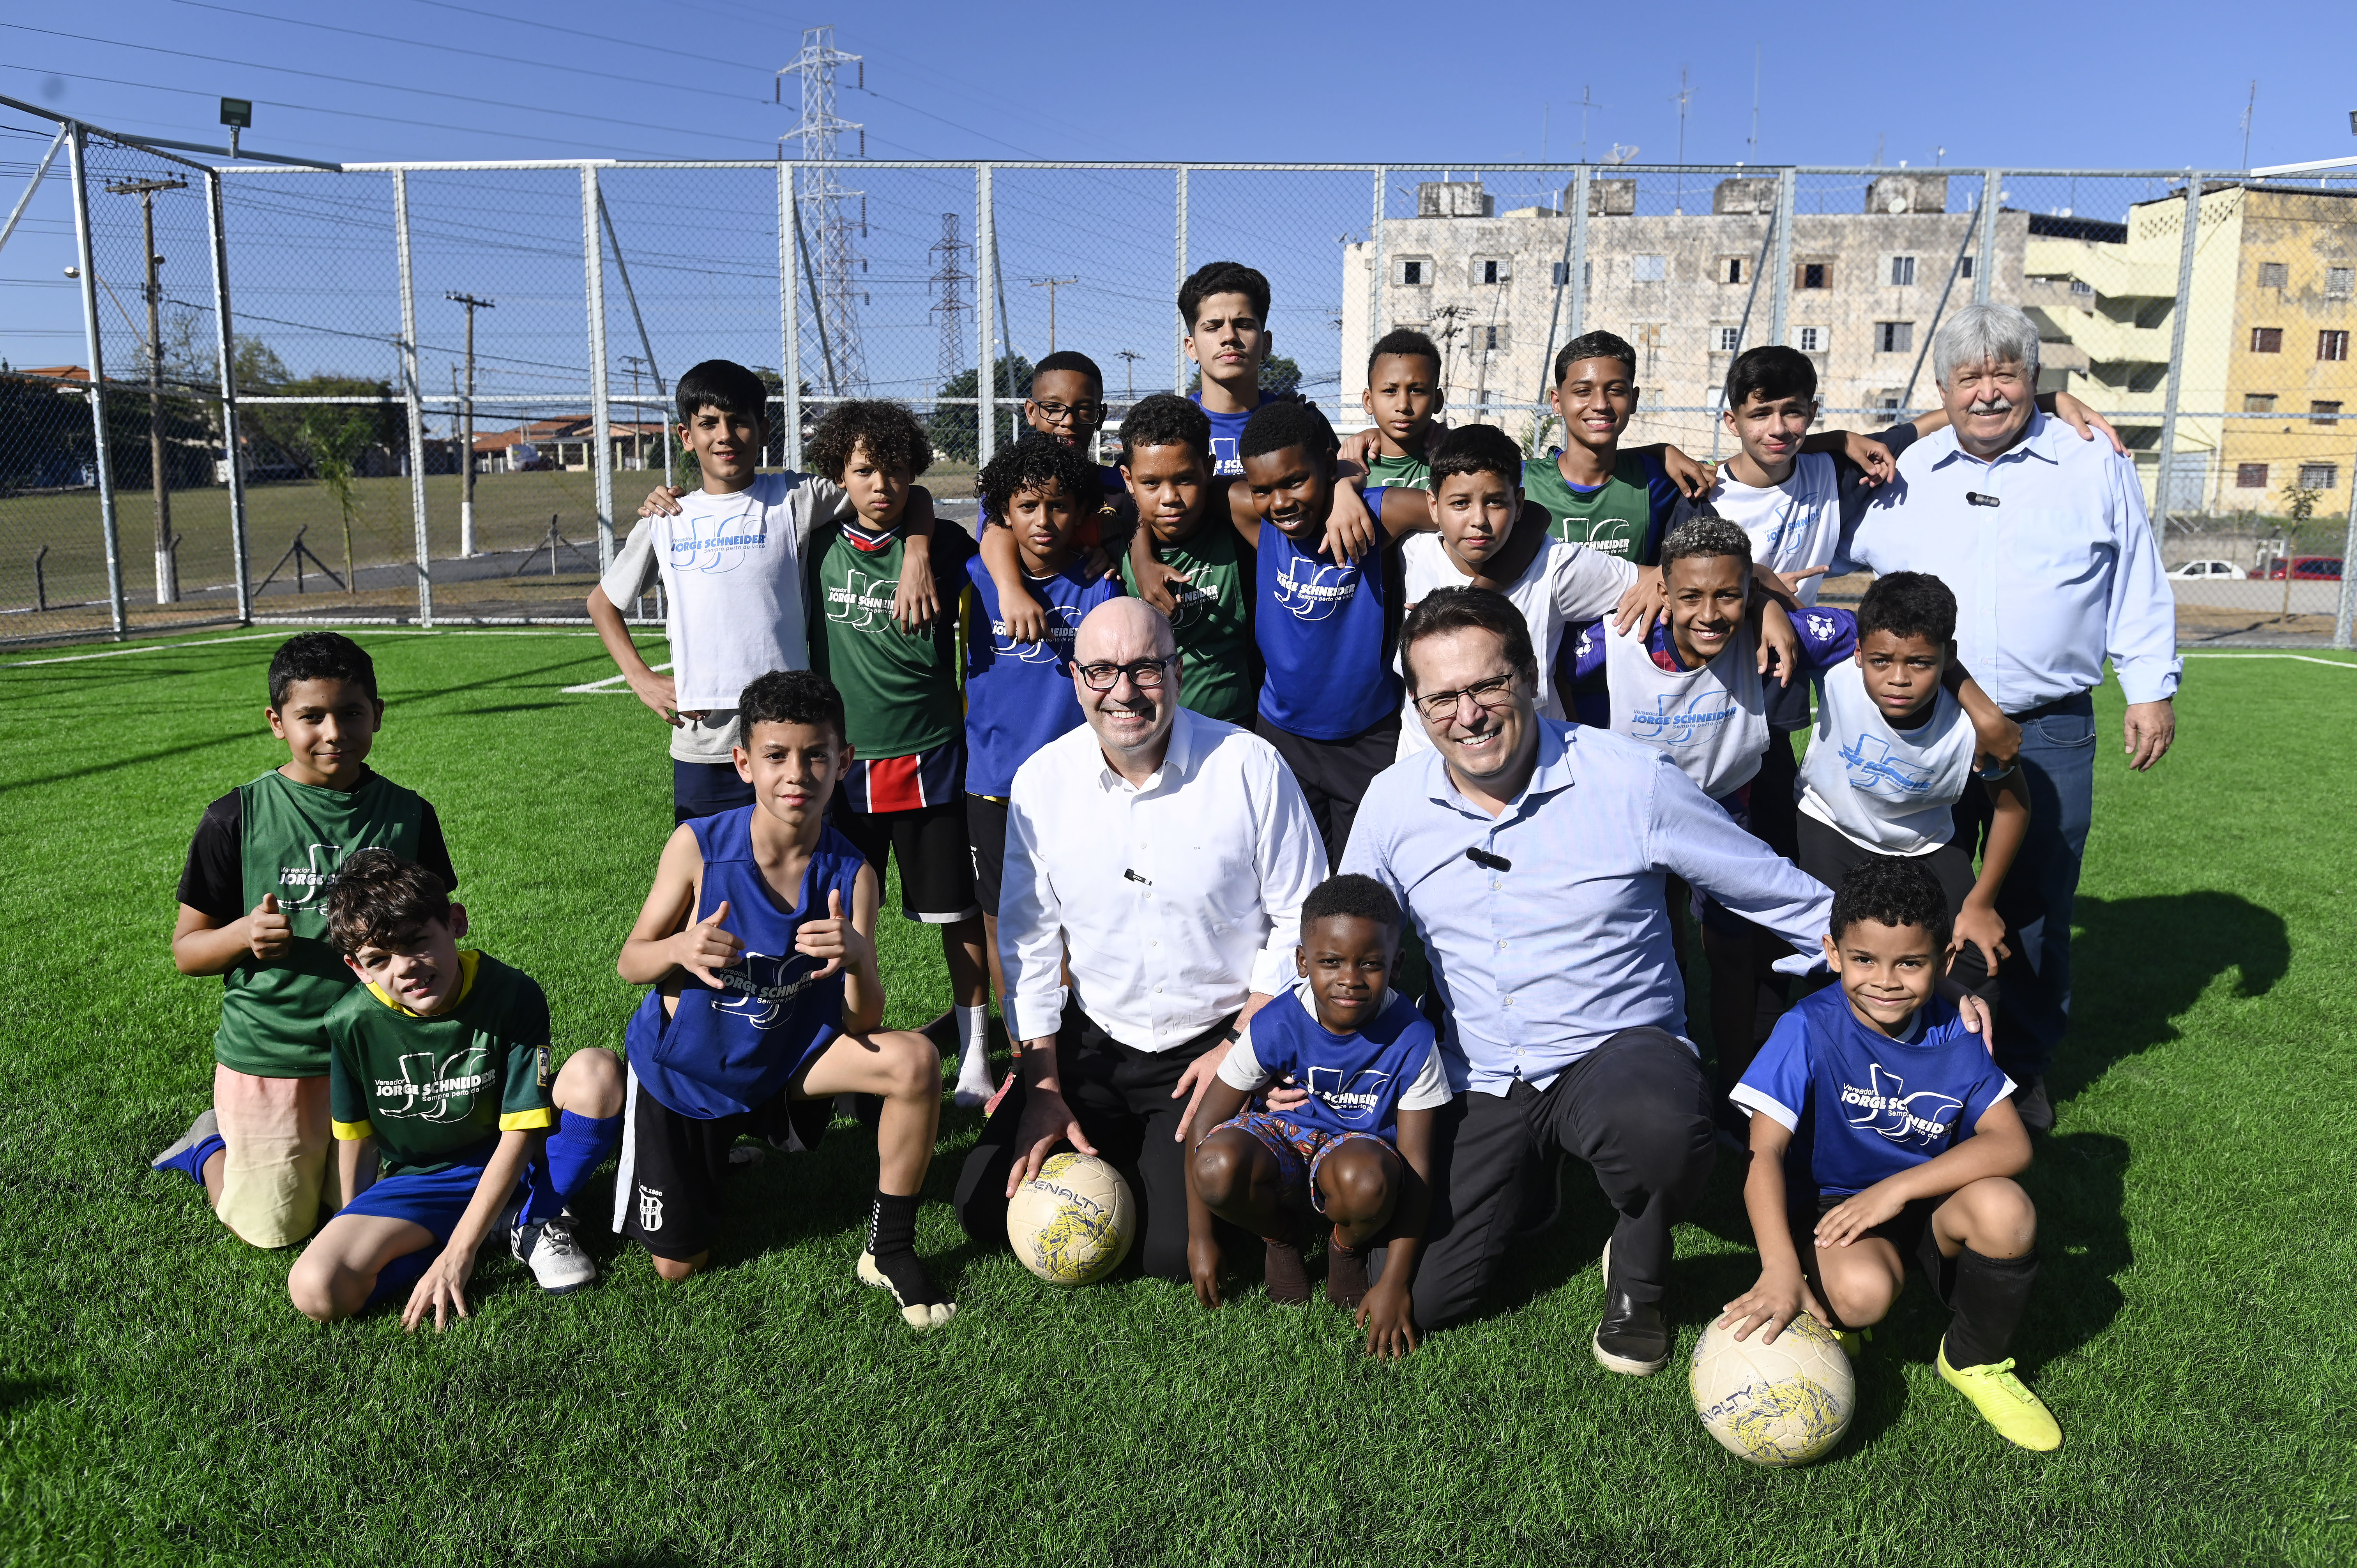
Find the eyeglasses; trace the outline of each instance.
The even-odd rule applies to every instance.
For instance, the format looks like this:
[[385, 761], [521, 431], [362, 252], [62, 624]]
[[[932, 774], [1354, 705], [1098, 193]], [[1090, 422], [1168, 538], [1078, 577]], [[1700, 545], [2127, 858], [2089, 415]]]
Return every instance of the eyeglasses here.
[[1143, 660], [1126, 664], [1101, 663], [1075, 666], [1088, 689], [1101, 693], [1113, 692], [1125, 675], [1139, 692], [1157, 692], [1164, 686], [1168, 667], [1177, 661], [1174, 657]]
[[1031, 406], [1042, 419], [1053, 424], [1069, 422], [1093, 423], [1102, 417], [1105, 405], [1101, 403], [1083, 402], [1071, 404], [1049, 402], [1032, 402]]
[[1495, 711], [1511, 706], [1514, 676], [1509, 674], [1491, 678], [1459, 690], [1436, 693], [1419, 696], [1414, 700], [1417, 711], [1429, 721], [1437, 722], [1451, 718], [1457, 712], [1461, 700], [1469, 699], [1481, 710]]

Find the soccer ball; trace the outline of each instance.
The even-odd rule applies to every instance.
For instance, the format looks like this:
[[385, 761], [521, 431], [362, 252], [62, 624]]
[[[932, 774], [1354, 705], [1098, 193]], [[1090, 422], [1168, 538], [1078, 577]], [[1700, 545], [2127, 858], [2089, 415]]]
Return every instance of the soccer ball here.
[[1804, 1465], [1830, 1452], [1842, 1439], [1856, 1410], [1855, 1380], [1847, 1357], [1828, 1330], [1805, 1313], [1794, 1317], [1772, 1345], [1762, 1343], [1760, 1329], [1743, 1342], [1714, 1320], [1699, 1337], [1691, 1359], [1690, 1387], [1695, 1407], [1706, 1430], [1727, 1449], [1756, 1464], [1779, 1466]]
[[1096, 1157], [1062, 1152], [1049, 1157], [1037, 1176], [1020, 1186], [1008, 1206], [1006, 1229], [1015, 1254], [1034, 1274], [1052, 1283], [1074, 1287], [1093, 1282], [1111, 1273], [1125, 1258], [1135, 1236], [1136, 1209], [1126, 1182], [1114, 1167]]

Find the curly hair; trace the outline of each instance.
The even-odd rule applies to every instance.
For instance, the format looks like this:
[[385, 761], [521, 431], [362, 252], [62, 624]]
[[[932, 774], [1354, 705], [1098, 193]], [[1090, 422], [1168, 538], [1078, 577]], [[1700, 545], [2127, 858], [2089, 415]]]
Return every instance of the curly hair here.
[[1674, 561], [1685, 558], [1733, 557], [1748, 567], [1753, 563], [1749, 538], [1739, 526], [1713, 513], [1697, 512], [1671, 532], [1659, 549], [1659, 564], [1664, 573]]
[[1405, 920], [1398, 900], [1384, 885], [1372, 877], [1357, 874], [1334, 875], [1312, 889], [1302, 905], [1298, 924], [1304, 932], [1317, 920], [1336, 917], [1363, 918], [1383, 927], [1397, 936]]
[[1297, 446], [1313, 457], [1334, 454], [1340, 444], [1323, 413], [1311, 403], [1293, 402], [1265, 401], [1247, 420], [1239, 442], [1238, 457], [1245, 459]]
[[1900, 638], [1921, 637], [1938, 649], [1953, 639], [1958, 607], [1953, 594], [1938, 576], [1914, 572], [1895, 572], [1878, 577], [1862, 596], [1857, 614], [1858, 637], [1886, 630]]
[[1930, 936], [1936, 950], [1944, 950], [1953, 934], [1953, 918], [1943, 888], [1929, 867], [1916, 857], [1874, 856], [1860, 863], [1845, 875], [1832, 901], [1828, 930], [1837, 945], [1849, 927], [1860, 921], [1871, 921], [1892, 928], [1921, 927]]
[[891, 400], [852, 400], [834, 405], [816, 425], [806, 446], [813, 471], [841, 483], [857, 450], [863, 446], [871, 459], [883, 467], [901, 471], [914, 478], [929, 469], [935, 456], [923, 426], [905, 404]]
[[1037, 432], [998, 450], [976, 477], [975, 489], [984, 502], [987, 518], [1002, 523], [1009, 517], [1015, 494], [1027, 490], [1043, 494], [1052, 486], [1060, 486], [1064, 494], [1078, 504], [1083, 516], [1092, 515], [1103, 502], [1103, 484], [1097, 466], [1082, 450]]
[[807, 671], [771, 671], [753, 679], [740, 693], [735, 738], [737, 744], [750, 749], [752, 730], [764, 723], [801, 725], [833, 729], [839, 745], [846, 739], [846, 724], [844, 702], [837, 688], [825, 675]]
[[1138, 448], [1180, 445], [1190, 448], [1208, 463], [1211, 452], [1211, 428], [1209, 419], [1198, 403], [1179, 394], [1164, 392], [1146, 395], [1131, 407], [1120, 426], [1121, 454], [1125, 464]]
[[345, 857], [325, 891], [325, 913], [331, 942], [345, 955], [356, 954], [362, 947], [381, 947], [433, 920], [447, 920], [450, 908], [446, 886], [436, 873], [402, 859], [390, 849], [371, 846]]

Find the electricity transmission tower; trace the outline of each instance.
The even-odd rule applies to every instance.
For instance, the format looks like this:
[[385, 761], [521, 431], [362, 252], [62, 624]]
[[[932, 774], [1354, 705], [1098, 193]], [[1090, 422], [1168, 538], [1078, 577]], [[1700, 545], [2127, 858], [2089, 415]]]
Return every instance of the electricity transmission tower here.
[[938, 317], [940, 330], [936, 387], [944, 389], [960, 371], [971, 347], [965, 336], [965, 305], [962, 287], [971, 277], [962, 265], [963, 255], [971, 248], [960, 239], [958, 213], [942, 213], [942, 239], [928, 250], [929, 259], [938, 259], [938, 265], [929, 279], [936, 294], [929, 313]]
[[[837, 67], [856, 67], [856, 86], [864, 89], [864, 59], [835, 49], [833, 25], [803, 28], [799, 55], [777, 73], [780, 102], [785, 75], [799, 78], [800, 121], [780, 142], [800, 141], [802, 159], [820, 164], [797, 181], [796, 240], [811, 279], [825, 374], [833, 396], [855, 395], [866, 390], [866, 366], [860, 338], [859, 309], [868, 302], [860, 283], [866, 270], [857, 244], [866, 238], [865, 191], [844, 188], [831, 168], [840, 159], [837, 138], [856, 133], [860, 158], [865, 156], [864, 126], [837, 114]], [[806, 229], [802, 212], [811, 214]]]

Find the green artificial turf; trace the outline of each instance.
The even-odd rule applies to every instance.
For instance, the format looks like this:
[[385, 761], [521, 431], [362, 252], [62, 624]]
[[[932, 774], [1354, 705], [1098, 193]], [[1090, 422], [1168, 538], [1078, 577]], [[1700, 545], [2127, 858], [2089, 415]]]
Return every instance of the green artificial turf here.
[[[1215, 1316], [1179, 1286], [1135, 1279], [1065, 1293], [964, 1245], [946, 1200], [975, 1118], [948, 1112], [919, 1242], [963, 1305], [952, 1326], [920, 1339], [851, 1273], [873, 1145], [846, 1124], [816, 1154], [753, 1169], [710, 1274], [674, 1287], [588, 1226], [606, 1279], [587, 1294], [550, 1299], [495, 1247], [479, 1273], [477, 1316], [437, 1337], [378, 1316], [320, 1329], [286, 1303], [287, 1254], [253, 1251], [221, 1230], [186, 1181], [145, 1168], [206, 1099], [218, 983], [178, 977], [167, 951], [178, 865], [204, 803], [280, 760], [260, 718], [270, 635], [0, 670], [0, 993], [8, 1085], [0, 1104], [0, 1551], [8, 1562], [1258, 1563], [2341, 1563], [2357, 1557], [2351, 1286], [2357, 858], [2350, 762], [2357, 672], [2290, 659], [2206, 658], [2190, 665], [2179, 750], [2147, 778], [2119, 762], [2117, 690], [2105, 689], [2094, 836], [2079, 909], [2077, 1026], [2055, 1075], [2061, 1122], [2026, 1179], [2041, 1208], [2044, 1268], [2019, 1356], [2067, 1434], [2052, 1456], [2009, 1449], [1926, 1366], [1942, 1319], [1914, 1283], [1863, 1363], [1857, 1423], [1833, 1458], [1802, 1471], [1760, 1470], [1723, 1451], [1694, 1419], [1681, 1367], [1641, 1381], [1604, 1374], [1588, 1356], [1607, 1215], [1576, 1166], [1566, 1219], [1512, 1273], [1494, 1316], [1437, 1336], [1405, 1365], [1371, 1364], [1339, 1313], [1271, 1306], [1248, 1276]], [[617, 1045], [636, 993], [612, 969], [669, 822], [661, 728], [630, 696], [561, 693], [611, 669], [589, 636], [367, 633], [392, 709], [373, 760], [441, 811], [479, 943], [543, 981], [561, 1048]], [[1683, 1347], [1754, 1269], [1735, 1180], [1725, 1167], [1679, 1241], [1671, 1304]], [[932, 934], [886, 919], [891, 1024], [929, 1020], [946, 994]]]

